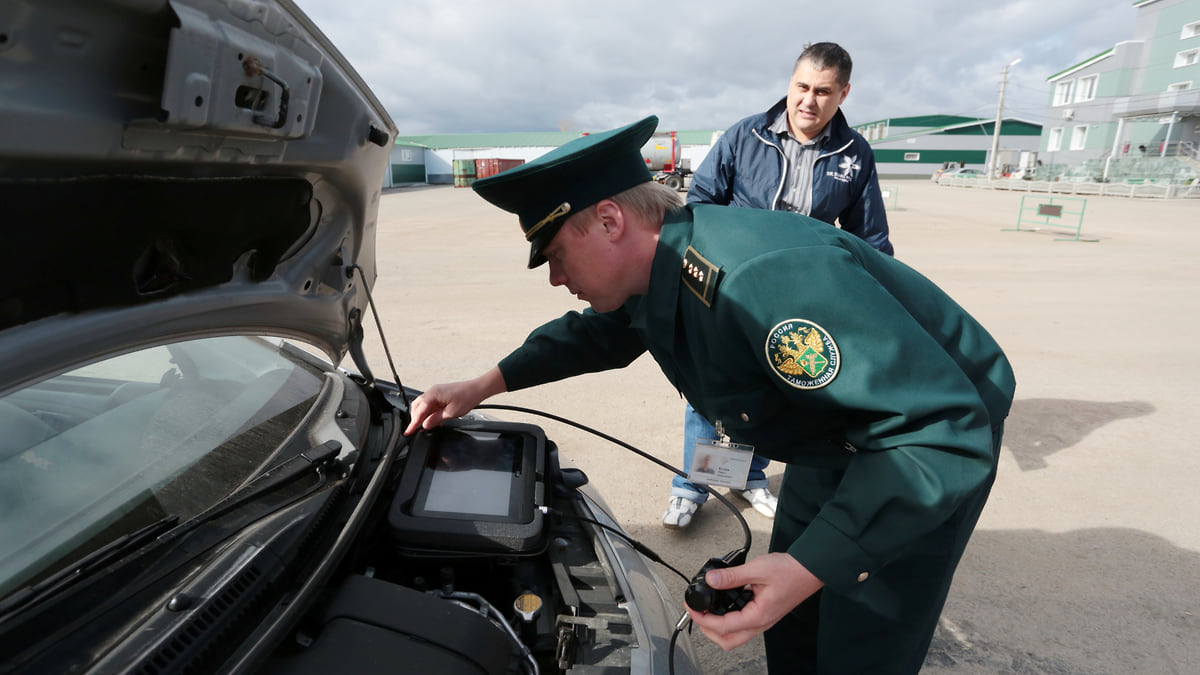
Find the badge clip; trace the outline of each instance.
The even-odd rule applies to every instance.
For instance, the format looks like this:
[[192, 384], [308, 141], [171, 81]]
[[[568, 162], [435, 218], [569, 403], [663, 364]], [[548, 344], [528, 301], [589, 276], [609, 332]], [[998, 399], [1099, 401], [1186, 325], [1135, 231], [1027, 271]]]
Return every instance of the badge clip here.
[[717, 446], [729, 448], [732, 444], [730, 438], [723, 428], [723, 423], [719, 420], [714, 424], [717, 438], [714, 443]]
[[691, 466], [688, 467], [688, 478], [691, 482], [744, 490], [753, 454], [753, 446], [734, 443], [725, 431], [722, 422], [718, 420], [714, 423], [716, 439], [697, 438]]

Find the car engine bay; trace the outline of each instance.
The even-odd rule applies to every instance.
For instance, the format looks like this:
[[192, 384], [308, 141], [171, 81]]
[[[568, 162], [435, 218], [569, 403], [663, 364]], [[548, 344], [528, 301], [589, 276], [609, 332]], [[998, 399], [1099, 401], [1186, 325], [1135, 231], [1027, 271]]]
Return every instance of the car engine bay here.
[[[295, 635], [303, 648], [278, 661], [284, 673], [318, 673], [340, 668], [355, 672], [371, 670], [380, 663], [420, 663], [422, 672], [604, 672], [608, 668], [629, 672], [629, 650], [639, 643], [622, 589], [601, 551], [596, 530], [601, 527], [581, 507], [584, 497], [574, 489], [587, 481], [580, 471], [559, 469], [554, 443], [546, 441], [538, 426], [482, 421], [421, 434], [410, 445], [387, 513], [355, 548], [349, 572], [318, 611], [310, 613]], [[464, 481], [457, 496], [488, 495], [488, 503], [451, 507], [446, 501], [450, 482], [473, 473], [506, 485], [486, 491]], [[494, 510], [496, 493], [511, 498]], [[508, 445], [508, 452], [486, 446]], [[485, 457], [491, 467], [478, 466]]]

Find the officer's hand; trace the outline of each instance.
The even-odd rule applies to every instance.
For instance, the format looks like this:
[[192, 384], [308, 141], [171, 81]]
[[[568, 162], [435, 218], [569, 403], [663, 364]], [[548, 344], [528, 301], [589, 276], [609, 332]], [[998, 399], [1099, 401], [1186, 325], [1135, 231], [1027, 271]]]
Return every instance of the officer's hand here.
[[466, 381], [434, 385], [412, 402], [411, 420], [404, 433], [409, 435], [420, 429], [430, 429], [440, 425], [446, 420], [464, 415], [488, 397], [506, 391], [506, 386], [498, 368], [494, 367], [482, 376]]
[[727, 613], [721, 616], [687, 609], [693, 621], [709, 639], [727, 651], [744, 644], [773, 625], [803, 601], [822, 587], [823, 583], [794, 558], [786, 553], [771, 553], [751, 560], [744, 565], [708, 571], [706, 582], [715, 589], [730, 589], [748, 586], [754, 591], [754, 599], [741, 610]]

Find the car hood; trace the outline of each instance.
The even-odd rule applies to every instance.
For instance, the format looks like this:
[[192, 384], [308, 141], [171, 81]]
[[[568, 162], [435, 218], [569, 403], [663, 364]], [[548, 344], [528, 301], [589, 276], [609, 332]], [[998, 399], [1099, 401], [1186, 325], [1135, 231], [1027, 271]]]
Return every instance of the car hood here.
[[368, 289], [375, 277], [375, 219], [396, 128], [386, 111], [341, 54], [290, 1], [116, 0], [88, 2], [18, 2], [0, 3], [0, 202], [5, 212], [4, 282], [0, 295], [0, 391], [80, 363], [150, 344], [206, 334], [253, 333], [295, 337], [323, 349], [336, 363], [344, 356], [366, 310]]

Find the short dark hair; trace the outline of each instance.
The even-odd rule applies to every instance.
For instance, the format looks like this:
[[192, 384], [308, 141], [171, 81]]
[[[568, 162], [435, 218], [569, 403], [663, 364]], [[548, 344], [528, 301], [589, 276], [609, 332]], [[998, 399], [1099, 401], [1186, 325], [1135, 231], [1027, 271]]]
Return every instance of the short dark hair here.
[[838, 82], [844, 86], [849, 83], [853, 65], [850, 55], [838, 44], [830, 42], [808, 43], [795, 63], [793, 70], [799, 66], [802, 61], [807, 60], [818, 70], [823, 70], [827, 68], [836, 68], [838, 72]]

